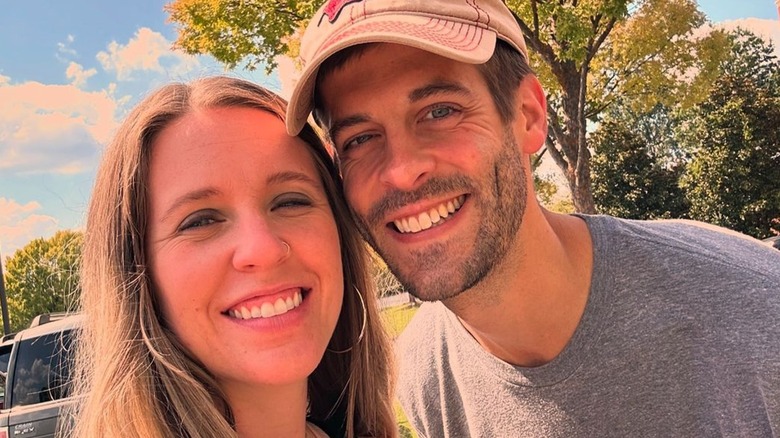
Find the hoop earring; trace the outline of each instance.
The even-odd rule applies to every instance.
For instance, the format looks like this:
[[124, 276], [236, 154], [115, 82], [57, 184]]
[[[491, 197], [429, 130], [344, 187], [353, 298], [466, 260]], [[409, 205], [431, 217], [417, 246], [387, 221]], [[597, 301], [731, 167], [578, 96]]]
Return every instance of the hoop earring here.
[[356, 342], [351, 346], [346, 349], [342, 350], [334, 350], [326, 347], [326, 351], [336, 354], [341, 354], [346, 353], [352, 350], [355, 345], [359, 344], [362, 340], [364, 336], [366, 327], [367, 319], [367, 311], [363, 297], [359, 290], [356, 286], [353, 286], [354, 290], [355, 290], [360, 301], [363, 313], [363, 317], [361, 329], [360, 333]]

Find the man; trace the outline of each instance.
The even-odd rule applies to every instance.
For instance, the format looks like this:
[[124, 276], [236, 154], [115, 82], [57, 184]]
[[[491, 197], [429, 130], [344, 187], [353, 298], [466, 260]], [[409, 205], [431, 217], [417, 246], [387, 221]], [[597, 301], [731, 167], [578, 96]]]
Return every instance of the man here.
[[288, 132], [297, 133], [311, 111], [332, 142], [343, 174], [345, 193], [362, 232], [411, 294], [426, 301], [399, 341], [399, 398], [413, 426], [423, 437], [606, 436], [768, 436], [780, 433], [780, 255], [754, 240], [689, 221], [639, 222], [599, 216], [553, 214], [540, 206], [534, 194], [529, 157], [544, 144], [547, 134], [545, 93], [529, 69], [524, 38], [512, 14], [500, 0], [365, 0], [328, 2], [315, 14], [302, 39], [303, 71], [288, 108]]

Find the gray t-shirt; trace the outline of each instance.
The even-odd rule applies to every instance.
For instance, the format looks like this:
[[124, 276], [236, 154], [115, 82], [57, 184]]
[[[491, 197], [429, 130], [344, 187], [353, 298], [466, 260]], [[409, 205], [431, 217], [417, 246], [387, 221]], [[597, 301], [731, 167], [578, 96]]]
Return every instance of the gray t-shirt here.
[[557, 358], [542, 366], [531, 368], [513, 366], [487, 353], [440, 302], [424, 304], [398, 341], [400, 373], [398, 397], [413, 427], [424, 437], [643, 437], [780, 436], [780, 252], [756, 241], [684, 221], [629, 221], [603, 216], [582, 216], [589, 226], [594, 245], [594, 263], [591, 288], [584, 314], [571, 340]]

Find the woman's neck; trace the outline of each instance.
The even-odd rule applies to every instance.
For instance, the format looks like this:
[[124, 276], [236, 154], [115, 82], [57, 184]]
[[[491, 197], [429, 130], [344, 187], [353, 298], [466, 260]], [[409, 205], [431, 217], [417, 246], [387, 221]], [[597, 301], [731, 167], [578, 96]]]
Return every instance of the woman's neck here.
[[223, 388], [233, 413], [239, 438], [292, 437], [305, 437], [307, 402], [307, 382], [303, 381], [283, 386], [267, 386], [259, 387], [255, 386], [235, 385], [231, 387]]

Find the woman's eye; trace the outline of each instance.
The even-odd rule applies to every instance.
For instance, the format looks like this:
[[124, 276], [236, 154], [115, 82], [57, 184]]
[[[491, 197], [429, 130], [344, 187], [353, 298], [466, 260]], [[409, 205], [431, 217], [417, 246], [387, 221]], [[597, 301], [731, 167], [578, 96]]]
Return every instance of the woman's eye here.
[[207, 214], [198, 214], [187, 218], [180, 226], [178, 230], [183, 231], [192, 229], [205, 227], [222, 221], [216, 218], [216, 216]]
[[294, 196], [282, 196], [276, 199], [273, 205], [272, 210], [281, 209], [292, 209], [311, 206], [313, 202], [308, 197], [300, 195]]

